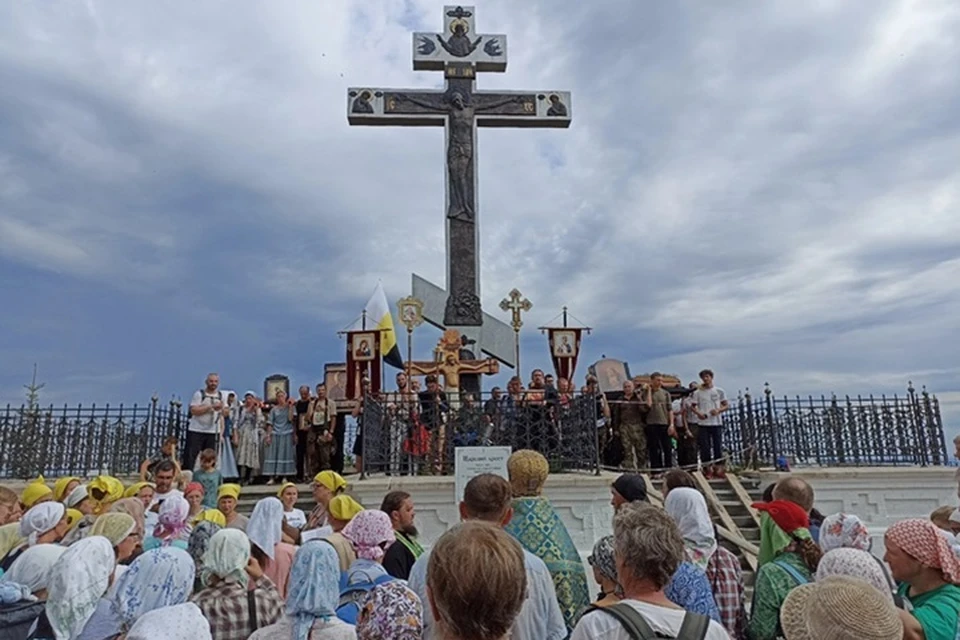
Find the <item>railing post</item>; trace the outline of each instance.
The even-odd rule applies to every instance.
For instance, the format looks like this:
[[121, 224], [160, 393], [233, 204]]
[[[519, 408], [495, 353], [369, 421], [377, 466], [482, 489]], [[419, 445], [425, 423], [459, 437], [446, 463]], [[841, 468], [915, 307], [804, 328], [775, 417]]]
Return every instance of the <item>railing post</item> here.
[[769, 383], [764, 382], [765, 405], [767, 426], [769, 430], [772, 461], [774, 468], [777, 468], [778, 453], [779, 449], [778, 444], [778, 436], [774, 416], [772, 393]]

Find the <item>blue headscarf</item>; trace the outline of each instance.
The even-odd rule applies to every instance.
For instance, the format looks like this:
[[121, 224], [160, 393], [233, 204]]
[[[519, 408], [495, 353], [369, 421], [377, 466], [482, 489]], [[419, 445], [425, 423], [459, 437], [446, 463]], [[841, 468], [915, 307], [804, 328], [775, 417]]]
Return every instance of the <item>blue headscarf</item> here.
[[289, 591], [286, 604], [287, 613], [293, 620], [292, 640], [307, 640], [315, 619], [330, 620], [335, 616], [340, 594], [340, 575], [338, 554], [332, 545], [320, 540], [315, 540], [303, 545], [295, 555], [289, 579]]

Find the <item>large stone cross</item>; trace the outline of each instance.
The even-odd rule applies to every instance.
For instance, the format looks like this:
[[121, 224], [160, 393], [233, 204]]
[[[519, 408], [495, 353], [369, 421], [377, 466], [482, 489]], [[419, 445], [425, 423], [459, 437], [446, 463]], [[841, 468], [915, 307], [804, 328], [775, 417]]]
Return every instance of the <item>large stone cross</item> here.
[[415, 70], [442, 70], [446, 81], [444, 89], [435, 91], [367, 88], [361, 87], [348, 89], [348, 122], [354, 125], [442, 126], [446, 132], [446, 235], [447, 291], [413, 274], [413, 295], [424, 301], [424, 319], [440, 328], [455, 328], [477, 341], [481, 350], [509, 365], [513, 365], [512, 328], [482, 311], [480, 296], [477, 179], [476, 127], [569, 127], [572, 115], [569, 91], [486, 92], [475, 90], [476, 72], [505, 72], [507, 63], [507, 41], [505, 35], [477, 35], [475, 27], [473, 6], [445, 6], [443, 33], [413, 33], [413, 62]]

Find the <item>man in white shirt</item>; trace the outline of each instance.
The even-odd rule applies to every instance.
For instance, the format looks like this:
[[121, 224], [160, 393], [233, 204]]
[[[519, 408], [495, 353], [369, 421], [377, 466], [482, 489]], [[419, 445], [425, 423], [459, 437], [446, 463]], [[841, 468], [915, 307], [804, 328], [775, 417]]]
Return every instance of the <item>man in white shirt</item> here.
[[708, 479], [714, 477], [725, 478], [725, 472], [722, 445], [722, 433], [723, 423], [722, 414], [730, 407], [722, 388], [714, 386], [714, 375], [712, 370], [705, 369], [700, 372], [701, 385], [693, 394], [693, 404], [692, 408], [697, 420], [698, 428], [697, 436], [700, 453], [700, 461], [704, 468], [704, 474]]
[[145, 524], [148, 536], [158, 522], [159, 508], [165, 500], [175, 496], [183, 497], [183, 493], [174, 487], [174, 481], [177, 471], [175, 463], [166, 459], [158, 463], [154, 469], [155, 494], [150, 507], [145, 514]]
[[[557, 599], [551, 574], [542, 560], [524, 550], [524, 555], [527, 578], [527, 597], [513, 626], [510, 635], [511, 640], [562, 640], [567, 637], [567, 631]], [[492, 474], [483, 474], [472, 478], [465, 487], [463, 500], [459, 505], [461, 520], [477, 520], [505, 526], [509, 523], [513, 515], [511, 504], [512, 491], [508, 480]], [[420, 596], [422, 602], [427, 603], [427, 571], [430, 554], [429, 550], [421, 555], [411, 569], [408, 586]], [[435, 640], [439, 637], [430, 606], [425, 605], [423, 611], [424, 639]]]
[[[686, 640], [729, 640], [729, 636], [722, 625], [703, 616], [686, 612], [671, 602], [664, 593], [664, 589], [685, 557], [684, 543], [676, 524], [663, 510], [646, 503], [637, 502], [623, 505], [614, 516], [614, 543], [617, 577], [623, 592], [623, 598], [620, 603], [587, 612], [576, 626], [570, 640], [631, 640], [632, 636], [618, 617], [639, 618], [639, 624], [645, 623], [658, 637], [679, 638]], [[689, 627], [681, 634], [685, 621]]]
[[219, 375], [211, 372], [206, 378], [204, 389], [197, 390], [192, 396], [189, 406], [190, 419], [188, 426], [185, 455], [183, 459], [184, 470], [193, 470], [196, 464], [196, 460], [202, 450], [209, 449], [218, 450], [218, 435], [220, 431], [222, 417], [228, 415], [229, 411], [226, 402], [226, 398], [219, 389]]

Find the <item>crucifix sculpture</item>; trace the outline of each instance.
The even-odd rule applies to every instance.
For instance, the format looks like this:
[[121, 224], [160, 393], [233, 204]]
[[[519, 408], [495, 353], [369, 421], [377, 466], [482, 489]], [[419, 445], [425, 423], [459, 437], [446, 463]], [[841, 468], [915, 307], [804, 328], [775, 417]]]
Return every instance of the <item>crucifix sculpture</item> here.
[[515, 359], [518, 372], [520, 367], [520, 351], [519, 332], [523, 325], [521, 312], [529, 312], [532, 308], [532, 302], [522, 296], [521, 292], [515, 288], [511, 290], [508, 298], [504, 298], [499, 305], [502, 310], [512, 312], [511, 322], [510, 325], [514, 331], [515, 345]]
[[456, 328], [478, 340], [481, 350], [511, 366], [514, 354], [508, 353], [510, 327], [482, 311], [480, 298], [476, 127], [569, 127], [572, 112], [569, 92], [555, 91], [529, 92], [488, 92], [475, 90], [477, 72], [504, 72], [507, 64], [507, 36], [476, 34], [473, 6], [446, 6], [444, 10], [444, 33], [413, 33], [414, 70], [442, 70], [446, 81], [444, 89], [434, 91], [382, 89], [360, 87], [348, 89], [348, 122], [353, 125], [444, 126], [446, 131], [446, 261], [447, 291], [413, 275], [413, 295], [424, 301], [424, 319], [440, 328]]
[[444, 332], [435, 350], [435, 360], [431, 362], [408, 362], [408, 370], [410, 375], [438, 375], [443, 377], [444, 389], [451, 397], [451, 401], [457, 401], [460, 390], [460, 376], [467, 374], [479, 374], [493, 375], [499, 372], [499, 362], [495, 359], [462, 361], [459, 356], [461, 345], [461, 334], [455, 330], [449, 329]]

